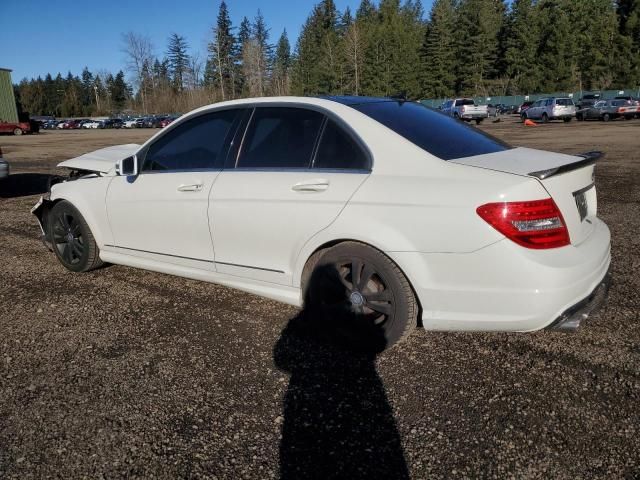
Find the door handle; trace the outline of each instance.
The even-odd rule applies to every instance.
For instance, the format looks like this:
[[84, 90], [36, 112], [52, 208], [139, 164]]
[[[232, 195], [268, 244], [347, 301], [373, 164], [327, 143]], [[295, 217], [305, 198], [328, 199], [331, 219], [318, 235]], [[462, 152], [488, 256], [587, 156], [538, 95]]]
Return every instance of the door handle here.
[[178, 187], [177, 190], [181, 192], [197, 192], [202, 190], [203, 185], [202, 183], [198, 183], [196, 184], [191, 184], [187, 185], [183, 184]]
[[325, 179], [314, 179], [312, 180], [304, 181], [296, 183], [291, 187], [293, 191], [302, 192], [320, 192], [325, 191], [328, 189], [330, 182]]

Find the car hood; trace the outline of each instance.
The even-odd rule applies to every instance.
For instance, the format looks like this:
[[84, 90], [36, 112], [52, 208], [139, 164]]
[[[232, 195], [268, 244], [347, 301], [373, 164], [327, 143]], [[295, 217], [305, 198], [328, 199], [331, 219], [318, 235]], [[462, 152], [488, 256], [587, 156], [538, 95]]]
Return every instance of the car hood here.
[[118, 161], [134, 154], [142, 147], [138, 144], [127, 144], [125, 145], [120, 145], [103, 148], [59, 163], [58, 167], [87, 171], [103, 173], [107, 173], [112, 170]]

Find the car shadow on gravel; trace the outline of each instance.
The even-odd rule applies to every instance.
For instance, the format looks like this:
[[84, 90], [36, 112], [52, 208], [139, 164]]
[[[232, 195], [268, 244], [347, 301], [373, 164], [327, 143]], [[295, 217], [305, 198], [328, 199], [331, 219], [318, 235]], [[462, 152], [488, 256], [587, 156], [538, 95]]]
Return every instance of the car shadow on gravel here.
[[10, 175], [7, 178], [0, 180], [0, 198], [14, 198], [38, 194], [42, 194], [48, 191], [50, 181], [53, 175], [37, 173], [19, 173]]
[[[326, 319], [306, 308], [288, 322], [274, 349], [274, 362], [278, 368], [290, 374], [288, 389], [285, 396], [280, 452], [280, 479], [327, 479], [331, 478], [368, 479], [408, 479], [409, 475], [400, 437], [384, 386], [375, 366], [376, 349], [360, 348], [356, 351], [343, 347], [327, 334]], [[378, 326], [367, 337], [384, 339]], [[335, 321], [344, 321], [349, 319], [333, 317]]]

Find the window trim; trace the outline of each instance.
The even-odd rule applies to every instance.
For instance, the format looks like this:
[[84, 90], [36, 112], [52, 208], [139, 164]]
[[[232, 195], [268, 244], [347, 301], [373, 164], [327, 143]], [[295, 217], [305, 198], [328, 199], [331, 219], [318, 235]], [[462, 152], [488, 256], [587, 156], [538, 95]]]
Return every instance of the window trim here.
[[[182, 120], [178, 122], [174, 121], [163, 131], [148, 144], [143, 146], [137, 154], [139, 170], [139, 175], [170, 173], [187, 173], [218, 172], [224, 169], [227, 156], [232, 148], [239, 122], [242, 120], [244, 112], [247, 108], [243, 105], [231, 106], [199, 112], [198, 114], [186, 117]], [[223, 142], [223, 147], [220, 153], [223, 159], [221, 167], [192, 168], [157, 170], [143, 170], [148, 152], [152, 146], [176, 129], [190, 121], [204, 116], [223, 112], [236, 109], [238, 112], [232, 122], [229, 130]]]
[[[348, 123], [335, 113], [320, 106], [298, 102], [265, 102], [246, 104], [246, 107], [252, 110], [251, 114], [243, 128], [238, 128], [232, 142], [235, 143], [238, 133], [242, 130], [239, 147], [235, 153], [235, 158], [229, 159], [225, 162], [224, 170], [244, 172], [249, 171], [272, 172], [302, 172], [353, 173], [371, 173], [374, 163], [371, 151], [366, 144]], [[315, 111], [322, 114], [324, 117], [317, 137], [315, 143], [308, 169], [275, 167], [237, 167], [243, 149], [249, 127], [252, 123], [255, 111], [259, 108], [275, 108], [296, 108]], [[349, 169], [313, 168], [312, 166], [315, 161], [315, 157], [324, 128], [328, 119], [333, 120], [358, 146], [362, 151], [366, 158], [368, 166], [363, 169]]]

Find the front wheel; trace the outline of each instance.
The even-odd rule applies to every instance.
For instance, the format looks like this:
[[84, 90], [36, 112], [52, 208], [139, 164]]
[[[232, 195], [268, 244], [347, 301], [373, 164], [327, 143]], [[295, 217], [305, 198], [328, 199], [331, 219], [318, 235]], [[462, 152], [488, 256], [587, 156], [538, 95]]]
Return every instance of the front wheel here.
[[523, 112], [520, 116], [521, 116], [521, 121], [524, 122], [527, 120], [527, 114]]
[[563, 120], [566, 124], [567, 123], [572, 121], [572, 118], [570, 117], [567, 117], [563, 118]]
[[545, 112], [542, 116], [542, 123], [547, 123], [549, 122], [549, 118], [547, 114]]
[[384, 254], [367, 245], [355, 242], [345, 242], [313, 256], [307, 265], [303, 279], [306, 312], [321, 334], [327, 334], [333, 339], [351, 348], [379, 352], [405, 339], [417, 326], [418, 304], [408, 280], [396, 264]]
[[606, 113], [602, 116], [602, 120], [605, 122], [608, 122], [609, 121], [611, 117], [610, 118], [610, 114]]
[[99, 250], [92, 232], [80, 212], [69, 201], [60, 201], [54, 205], [49, 214], [48, 232], [54, 252], [62, 265], [69, 270], [76, 272], [86, 272], [99, 267], [103, 264], [99, 256]]
[[15, 128], [13, 132], [14, 135], [18, 136], [23, 134], [23, 133], [22, 129], [18, 128]]

